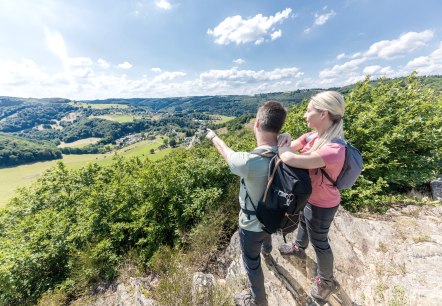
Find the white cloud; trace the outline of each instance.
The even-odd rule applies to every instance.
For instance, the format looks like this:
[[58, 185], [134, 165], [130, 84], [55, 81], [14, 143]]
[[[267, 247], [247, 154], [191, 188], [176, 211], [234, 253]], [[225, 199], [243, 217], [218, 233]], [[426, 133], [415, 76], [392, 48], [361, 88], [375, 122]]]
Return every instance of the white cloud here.
[[125, 61], [124, 63], [118, 64], [118, 67], [122, 69], [128, 69], [132, 68], [132, 64], [128, 63], [130, 62]]
[[60, 59], [66, 72], [69, 72], [68, 53], [65, 44], [63, 36], [58, 32], [45, 27], [44, 32], [45, 30], [45, 34], [47, 46], [50, 51]]
[[[5, 86], [17, 86], [18, 89], [17, 92], [21, 91], [21, 86], [25, 86], [33, 84], [47, 83], [49, 78], [45, 72], [33, 61], [29, 59], [23, 59], [19, 62], [11, 61], [12, 60], [0, 63], [0, 85]], [[23, 92], [17, 95], [22, 96]]]
[[271, 81], [280, 80], [288, 78], [296, 78], [300, 77], [304, 74], [298, 70], [295, 66], [290, 68], [278, 68], [271, 71], [267, 71], [261, 70], [257, 71], [253, 70], [239, 70], [236, 68], [225, 70], [217, 70], [213, 69], [206, 72], [200, 74], [200, 79], [204, 81], [214, 80], [221, 81], [219, 80], [237, 81], [246, 82], [267, 81]]
[[260, 44], [270, 37], [271, 40], [279, 38], [282, 34], [281, 30], [274, 30], [275, 25], [282, 22], [290, 16], [292, 9], [286, 8], [284, 11], [278, 12], [273, 16], [267, 17], [260, 14], [248, 19], [244, 19], [239, 15], [228, 17], [213, 29], [209, 29], [207, 33], [215, 37], [215, 43], [225, 45], [232, 43], [241, 44], [251, 43]]
[[434, 51], [428, 56], [424, 56], [418, 57], [408, 62], [405, 68], [406, 72], [416, 71], [420, 74], [427, 75], [438, 74], [442, 74], [442, 41], [438, 48]]
[[165, 97], [198, 95], [253, 94], [264, 92], [269, 92], [293, 90], [298, 82], [302, 79], [303, 73], [296, 67], [279, 68], [271, 70], [240, 70], [236, 68], [221, 70], [214, 69], [203, 72], [193, 79], [183, 79], [188, 76], [186, 72], [178, 71], [165, 71], [155, 69], [159, 75], [150, 78], [146, 75], [138, 77], [131, 77], [118, 71], [117, 66], [111, 66], [108, 71], [102, 69], [94, 71], [92, 66], [79, 66], [70, 73], [68, 79], [66, 73], [49, 74], [44, 69], [31, 60], [23, 60], [19, 62], [0, 63], [0, 86], [4, 95], [23, 97], [27, 96], [38, 97], [52, 97], [56, 96], [74, 99], [89, 99], [119, 97], [123, 98], [144, 97]]
[[153, 82], [159, 82], [170, 81], [176, 79], [176, 78], [186, 76], [186, 73], [182, 72], [170, 72], [166, 71], [157, 76], [153, 79]]
[[278, 31], [273, 31], [275, 32], [271, 33], [271, 39], [272, 41], [277, 39], [281, 37], [282, 35], [282, 31], [280, 30], [276, 30]]
[[345, 58], [346, 56], [346, 54], [344, 53], [342, 53], [340, 54], [335, 58], [339, 60]]
[[73, 58], [69, 58], [68, 61], [69, 65], [74, 66], [91, 66], [93, 65], [93, 61], [90, 58], [86, 57], [77, 57]]
[[233, 60], [233, 63], [240, 65], [245, 63], [246, 61], [244, 59], [240, 58]]
[[[373, 44], [366, 51], [362, 51], [349, 55], [342, 53], [337, 56], [337, 59], [349, 58], [352, 59], [340, 65], [336, 65], [331, 68], [327, 68], [320, 71], [319, 75], [322, 84], [326, 84], [336, 86], [345, 85], [360, 79], [365, 75], [369, 75], [374, 78], [379, 76], [396, 77], [405, 75], [416, 69], [421, 74], [433, 74], [442, 73], [441, 67], [438, 54], [442, 54], [442, 47], [435, 51], [429, 56], [419, 57], [409, 62], [404, 68], [394, 68], [390, 66], [383, 67], [374, 61], [379, 60], [390, 60], [402, 57], [426, 45], [433, 38], [434, 34], [431, 30], [426, 30], [421, 32], [410, 32], [400, 35], [397, 39], [380, 41]], [[361, 64], [369, 62], [372, 64], [368, 65], [361, 69]]]
[[[325, 24], [328, 20], [336, 15], [336, 14], [334, 10], [331, 10], [330, 12], [323, 14], [321, 14], [315, 13], [315, 18], [314, 25], [317, 26], [321, 26]], [[327, 7], [323, 8], [326, 9], [326, 8]]]
[[323, 70], [319, 73], [320, 78], [337, 78], [342, 76], [343, 75], [351, 73], [355, 71], [360, 67], [358, 66], [367, 60], [364, 58], [362, 59], [354, 59], [340, 65], [336, 65], [332, 68], [328, 68]]
[[[323, 26], [328, 20], [336, 15], [335, 11], [333, 10], [328, 11], [330, 12], [322, 13], [323, 14], [316, 12], [314, 16], [316, 18], [315, 19], [312, 26], [305, 29], [304, 32], [305, 33], [307, 34], [311, 32], [311, 30], [315, 27]], [[327, 6], [323, 7], [323, 11], [327, 10]]]
[[384, 67], [383, 67], [379, 65], [373, 65], [371, 66], [367, 66], [363, 69], [363, 73], [364, 75], [377, 76], [391, 76], [395, 74], [395, 72], [390, 66]]
[[93, 76], [93, 72], [94, 73], [92, 69], [88, 67], [84, 67], [86, 68], [79, 68], [72, 71], [71, 75], [74, 77], [81, 78], [85, 78]]
[[110, 66], [110, 64], [105, 60], [100, 58], [100, 60], [99, 58], [97, 62], [98, 64], [98, 65], [104, 69], [108, 69]]
[[161, 68], [160, 68], [155, 67], [151, 69], [151, 71], [157, 73], [161, 73], [162, 72]]
[[364, 55], [371, 57], [378, 57], [384, 59], [390, 60], [404, 55], [412, 52], [426, 45], [432, 39], [434, 35], [433, 31], [429, 30], [426, 30], [422, 32], [409, 32], [402, 35], [397, 39], [391, 40], [385, 40], [374, 43]]
[[172, 7], [171, 3], [169, 1], [165, 0], [156, 0], [155, 3], [155, 5], [159, 8], [166, 10], [170, 10]]

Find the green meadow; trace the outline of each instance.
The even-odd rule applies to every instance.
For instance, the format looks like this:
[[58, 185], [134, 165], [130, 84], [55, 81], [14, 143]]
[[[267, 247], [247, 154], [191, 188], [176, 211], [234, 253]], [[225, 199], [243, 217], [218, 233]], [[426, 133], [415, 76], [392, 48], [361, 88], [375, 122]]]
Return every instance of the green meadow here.
[[222, 115], [213, 115], [210, 117], [214, 118], [214, 123], [224, 123], [229, 121], [235, 118], [235, 117], [226, 116]]
[[136, 119], [140, 119], [141, 117], [142, 116], [137, 116], [122, 114], [109, 114], [107, 115], [91, 116], [88, 118], [99, 118], [117, 122], [121, 123], [132, 122]]
[[20, 187], [25, 187], [30, 185], [39, 177], [54, 166], [61, 160], [69, 169], [78, 169], [85, 166], [89, 163], [95, 163], [104, 166], [113, 164], [113, 156], [116, 154], [129, 158], [135, 156], [146, 157], [154, 161], [160, 159], [170, 153], [173, 149], [169, 148], [150, 155], [150, 149], [157, 149], [161, 144], [157, 141], [142, 141], [114, 152], [103, 154], [63, 155], [63, 159], [50, 161], [41, 162], [0, 169], [0, 207], [4, 206], [7, 202], [14, 194], [16, 189]]
[[69, 104], [80, 107], [86, 108], [90, 107], [94, 109], [110, 109], [108, 108], [124, 109], [129, 108], [129, 106], [125, 104], [96, 104], [80, 102], [70, 102]]
[[72, 147], [80, 148], [86, 146], [90, 144], [94, 144], [101, 140], [101, 138], [98, 138], [92, 137], [90, 138], [82, 139], [69, 143], [65, 143], [63, 142], [59, 145], [58, 146], [59, 148]]

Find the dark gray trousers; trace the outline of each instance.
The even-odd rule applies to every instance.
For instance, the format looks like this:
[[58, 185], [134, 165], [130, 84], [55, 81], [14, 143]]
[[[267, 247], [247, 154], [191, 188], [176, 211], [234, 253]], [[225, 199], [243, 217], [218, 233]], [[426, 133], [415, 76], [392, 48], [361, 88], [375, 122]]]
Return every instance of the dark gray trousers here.
[[266, 296], [264, 284], [264, 278], [261, 263], [260, 252], [261, 254], [261, 247], [265, 250], [270, 252], [272, 250], [271, 235], [266, 232], [254, 232], [245, 230], [240, 228], [239, 230], [240, 242], [243, 260], [246, 271], [251, 284], [252, 293], [257, 303], [261, 303], [266, 300]]
[[331, 208], [321, 208], [307, 203], [300, 217], [300, 223], [298, 229], [296, 242], [298, 246], [304, 249], [308, 247], [309, 240], [312, 244], [316, 253], [318, 269], [317, 272], [323, 282], [330, 284], [333, 277], [333, 262], [334, 260], [332, 250], [329, 244], [328, 235], [331, 224], [338, 209], [339, 205]]

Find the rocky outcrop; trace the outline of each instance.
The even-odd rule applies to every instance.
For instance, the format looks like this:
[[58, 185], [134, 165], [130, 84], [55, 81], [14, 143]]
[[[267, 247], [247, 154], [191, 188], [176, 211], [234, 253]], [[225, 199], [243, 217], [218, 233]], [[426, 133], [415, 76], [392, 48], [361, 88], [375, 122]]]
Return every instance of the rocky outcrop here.
[[[335, 268], [335, 276], [341, 285], [340, 291], [331, 296], [327, 303], [312, 299], [309, 294], [311, 285], [316, 273], [315, 253], [310, 245], [307, 251], [307, 258], [301, 259], [290, 256], [281, 256], [276, 247], [284, 241], [281, 236], [273, 235], [272, 239], [274, 248], [270, 256], [262, 257], [262, 262], [269, 305], [377, 305], [442, 305], [442, 214], [442, 206], [408, 206], [399, 210], [391, 209], [386, 215], [357, 217], [340, 208], [331, 228], [329, 238], [334, 252]], [[233, 301], [233, 294], [249, 287], [240, 252], [239, 237], [236, 232], [232, 237], [230, 244], [219, 258], [214, 268], [221, 277], [215, 277], [210, 274], [197, 273], [193, 276], [192, 295], [192, 305], [213, 305], [213, 295], [221, 292], [224, 296], [219, 305], [229, 304], [226, 299]], [[158, 279], [152, 276], [140, 278], [126, 276], [125, 281], [120, 281], [101, 293], [88, 298], [75, 301], [71, 305], [133, 305], [142, 306], [159, 305], [150, 298], [152, 289], [158, 284]], [[295, 233], [288, 236], [290, 242], [294, 237]]]
[[[401, 210], [391, 210], [384, 216], [366, 218], [356, 217], [341, 209], [334, 220], [329, 236], [334, 253], [335, 263], [335, 276], [341, 285], [341, 290], [329, 299], [329, 305], [442, 305], [442, 275], [440, 271], [442, 267], [442, 207], [425, 207], [409, 206]], [[311, 246], [307, 250], [307, 258], [303, 260], [288, 256], [281, 256], [275, 248], [282, 242], [282, 237], [274, 235], [273, 240], [274, 249], [268, 258], [263, 258], [263, 266], [270, 305], [313, 305], [321, 303], [312, 299], [309, 295], [311, 284], [316, 273], [315, 255]], [[232, 260], [225, 279], [234, 292], [248, 286], [245, 273], [239, 253], [239, 246], [237, 234], [235, 234], [226, 253]]]
[[432, 194], [433, 199], [438, 201], [442, 203], [442, 175], [439, 175], [437, 178], [430, 183]]

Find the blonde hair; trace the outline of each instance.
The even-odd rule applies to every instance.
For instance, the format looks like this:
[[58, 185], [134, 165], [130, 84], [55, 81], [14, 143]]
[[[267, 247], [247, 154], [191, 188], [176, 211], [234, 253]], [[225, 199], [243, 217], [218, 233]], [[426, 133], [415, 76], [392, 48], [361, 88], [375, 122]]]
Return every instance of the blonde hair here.
[[344, 98], [339, 92], [333, 91], [325, 91], [319, 93], [312, 97], [311, 96], [310, 102], [315, 109], [319, 111], [328, 111], [329, 117], [332, 122], [332, 126], [328, 129], [317, 139], [312, 147], [309, 152], [315, 151], [321, 148], [325, 145], [331, 142], [331, 140], [337, 138], [344, 139], [343, 124], [343, 119], [345, 108], [345, 103]]

